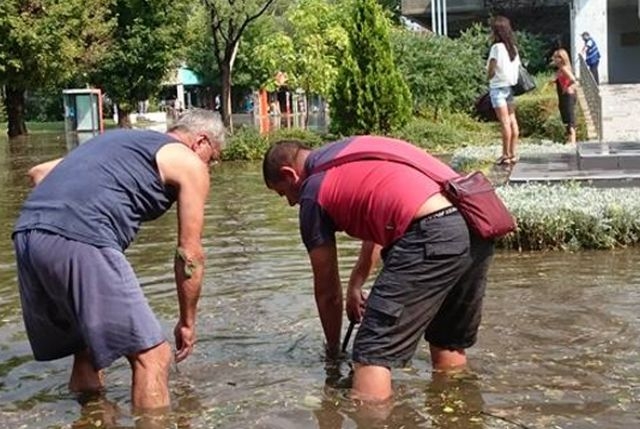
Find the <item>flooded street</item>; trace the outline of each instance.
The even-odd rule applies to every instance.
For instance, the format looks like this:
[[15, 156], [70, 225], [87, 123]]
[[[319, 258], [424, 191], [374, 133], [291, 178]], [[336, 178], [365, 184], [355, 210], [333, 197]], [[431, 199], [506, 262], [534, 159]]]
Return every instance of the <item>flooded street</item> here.
[[[472, 373], [445, 380], [430, 376], [428, 349], [423, 342], [409, 369], [393, 371], [397, 396], [391, 410], [362, 410], [347, 399], [349, 363], [324, 367], [322, 333], [314, 304], [310, 266], [297, 229], [297, 211], [263, 186], [260, 164], [224, 164], [213, 167], [212, 189], [206, 212], [204, 243], [208, 260], [198, 319], [198, 341], [194, 354], [171, 371], [172, 412], [167, 427], [184, 428], [473, 428], [640, 428], [640, 248], [611, 252], [497, 254], [491, 270], [479, 343], [469, 351]], [[21, 203], [29, 190], [25, 172], [33, 164], [63, 155], [68, 150], [64, 136], [38, 134], [10, 144], [0, 136], [0, 371], [0, 428], [131, 428], [154, 427], [131, 417], [129, 400], [130, 372], [123, 358], [107, 370], [107, 401], [83, 409], [67, 391], [71, 358], [45, 363], [33, 361], [22, 323], [10, 234]], [[176, 237], [175, 210], [158, 220], [145, 225], [127, 254], [140, 279], [146, 295], [170, 339], [178, 312], [172, 268]], [[347, 279], [359, 244], [341, 235], [339, 246], [343, 280]]]

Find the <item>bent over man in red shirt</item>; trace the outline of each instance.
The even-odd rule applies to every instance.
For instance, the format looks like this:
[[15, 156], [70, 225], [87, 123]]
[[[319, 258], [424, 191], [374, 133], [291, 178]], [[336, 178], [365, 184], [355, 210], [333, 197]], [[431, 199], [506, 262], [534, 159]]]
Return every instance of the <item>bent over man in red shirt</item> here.
[[[422, 336], [429, 342], [433, 368], [437, 370], [458, 369], [466, 365], [466, 349], [475, 343], [479, 326], [487, 272], [493, 253], [493, 244], [471, 234], [463, 218], [442, 193], [439, 185], [416, 168], [400, 162], [375, 159], [355, 159], [323, 170], [322, 164], [354, 153], [385, 152], [422, 166], [445, 180], [458, 176], [450, 167], [418, 148], [404, 141], [374, 136], [355, 136], [312, 150], [297, 141], [282, 141], [272, 146], [264, 156], [263, 173], [267, 187], [286, 198], [291, 206], [300, 205], [299, 217], [301, 236], [309, 254], [314, 276], [314, 293], [326, 341], [327, 353], [331, 358], [339, 353], [343, 305], [343, 295], [338, 268], [335, 232], [342, 231], [363, 241], [359, 258], [351, 274], [347, 289], [346, 308], [349, 319], [361, 323], [353, 347], [354, 374], [352, 396], [367, 401], [379, 401], [392, 397], [391, 368], [404, 366], [409, 362]], [[367, 299], [362, 292], [362, 286], [377, 261], [380, 250], [384, 264]]]

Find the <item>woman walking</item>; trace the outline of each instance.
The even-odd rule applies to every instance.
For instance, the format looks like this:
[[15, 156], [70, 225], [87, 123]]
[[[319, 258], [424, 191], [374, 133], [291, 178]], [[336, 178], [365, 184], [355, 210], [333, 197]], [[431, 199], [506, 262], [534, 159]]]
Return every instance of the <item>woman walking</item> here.
[[565, 49], [560, 48], [555, 51], [552, 57], [552, 61], [557, 68], [555, 79], [551, 82], [555, 82], [558, 98], [558, 104], [563, 124], [566, 126], [566, 135], [567, 143], [572, 144], [576, 144], [576, 124], [575, 107], [577, 98], [576, 91], [577, 80], [574, 74], [569, 56]]
[[515, 37], [509, 20], [503, 16], [495, 16], [491, 22], [491, 28], [493, 41], [487, 63], [491, 102], [501, 126], [502, 148], [502, 155], [495, 163], [503, 165], [514, 164], [517, 160], [516, 151], [519, 135], [519, 128], [515, 113], [515, 103], [512, 88], [517, 82], [520, 59], [515, 41]]

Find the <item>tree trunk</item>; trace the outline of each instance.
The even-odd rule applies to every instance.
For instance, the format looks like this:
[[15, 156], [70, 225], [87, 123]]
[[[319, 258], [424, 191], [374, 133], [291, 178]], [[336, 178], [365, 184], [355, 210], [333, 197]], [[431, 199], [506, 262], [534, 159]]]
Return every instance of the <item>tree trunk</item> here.
[[118, 104], [117, 106], [118, 118], [118, 126], [121, 128], [125, 128], [129, 129], [132, 128], [131, 122], [130, 121], [129, 114], [131, 113], [131, 109], [130, 108], [126, 108]]
[[223, 64], [221, 68], [222, 98], [222, 119], [225, 126], [228, 130], [232, 131], [232, 114], [231, 91], [231, 68], [229, 64]]
[[21, 88], [16, 88], [9, 85], [6, 88], [6, 103], [8, 123], [8, 137], [11, 138], [28, 134], [24, 117], [25, 111], [25, 89]]

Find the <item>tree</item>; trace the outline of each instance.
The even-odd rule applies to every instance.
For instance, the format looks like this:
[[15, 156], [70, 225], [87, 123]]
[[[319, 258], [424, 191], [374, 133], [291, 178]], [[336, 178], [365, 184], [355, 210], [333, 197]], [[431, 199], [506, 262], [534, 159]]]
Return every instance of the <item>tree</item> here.
[[307, 97], [312, 94], [324, 96], [329, 96], [335, 85], [340, 63], [347, 48], [348, 42], [348, 36], [342, 24], [342, 8], [326, 0], [302, 0], [285, 15], [292, 29], [291, 36], [293, 47], [293, 62], [289, 76], [292, 83], [304, 90]]
[[225, 125], [231, 128], [231, 115], [232, 111], [231, 100], [232, 73], [241, 38], [248, 26], [270, 9], [277, 0], [244, 0], [240, 2], [233, 0], [203, 0], [204, 4], [208, 11], [214, 53], [220, 75], [220, 80], [222, 91], [222, 117]]
[[0, 85], [5, 85], [5, 101], [8, 120], [8, 136], [12, 137], [27, 134], [25, 119], [25, 91], [54, 87], [92, 68], [97, 60], [108, 47], [111, 22], [105, 18], [106, 9], [104, 0], [43, 0], [37, 1], [1, 0], [0, 5]]
[[117, 23], [113, 34], [113, 46], [104, 56], [99, 66], [91, 76], [91, 80], [104, 90], [118, 107], [118, 122], [121, 127], [130, 127], [128, 116], [138, 101], [145, 100], [158, 91], [169, 70], [178, 66], [181, 59], [176, 55], [184, 49], [185, 32], [183, 27], [188, 18], [193, 6], [192, 0], [115, 0], [109, 13]]
[[338, 76], [335, 90], [331, 99], [331, 127], [336, 132], [344, 134], [361, 134], [378, 133], [387, 134], [394, 129], [399, 128], [407, 122], [411, 114], [411, 97], [407, 86], [397, 67], [392, 53], [389, 34], [390, 24], [376, 0], [356, 0], [352, 10], [351, 19], [347, 26], [349, 41], [348, 49]]

